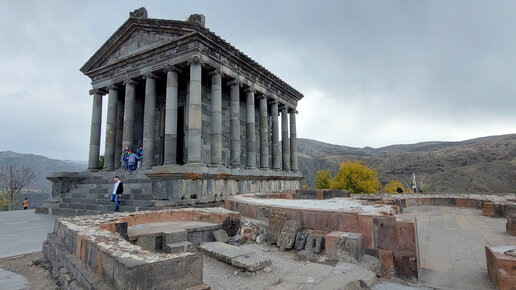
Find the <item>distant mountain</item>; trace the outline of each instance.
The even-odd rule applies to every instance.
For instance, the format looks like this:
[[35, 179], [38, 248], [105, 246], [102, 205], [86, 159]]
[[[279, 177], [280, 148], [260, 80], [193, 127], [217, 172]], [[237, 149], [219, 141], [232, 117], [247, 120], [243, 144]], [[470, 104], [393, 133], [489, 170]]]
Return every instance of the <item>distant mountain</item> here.
[[299, 167], [305, 178], [306, 183], [310, 188], [315, 185], [314, 177], [317, 170], [330, 168], [333, 173], [337, 170], [339, 164], [348, 160], [362, 160], [367, 162], [369, 166], [377, 170], [379, 179], [383, 185], [394, 179], [400, 180], [407, 185], [411, 185], [412, 173], [416, 174], [417, 181], [424, 176], [425, 181], [429, 183], [431, 192], [469, 192], [473, 193], [494, 192], [516, 192], [516, 134], [480, 138], [459, 142], [428, 142], [406, 145], [394, 145], [376, 149], [368, 147], [358, 148], [330, 144], [308, 139], [298, 139]]
[[52, 159], [43, 156], [31, 154], [22, 154], [9, 151], [2, 151], [0, 154], [0, 170], [7, 165], [13, 163], [19, 165], [25, 165], [30, 167], [35, 170], [36, 176], [34, 182], [27, 186], [26, 190], [17, 198], [22, 199], [21, 195], [26, 196], [30, 199], [30, 207], [39, 205], [44, 201], [49, 198], [52, 186], [50, 181], [45, 178], [49, 176], [52, 176], [54, 172], [79, 171], [83, 171], [87, 169], [86, 162], [76, 161], [64, 161]]

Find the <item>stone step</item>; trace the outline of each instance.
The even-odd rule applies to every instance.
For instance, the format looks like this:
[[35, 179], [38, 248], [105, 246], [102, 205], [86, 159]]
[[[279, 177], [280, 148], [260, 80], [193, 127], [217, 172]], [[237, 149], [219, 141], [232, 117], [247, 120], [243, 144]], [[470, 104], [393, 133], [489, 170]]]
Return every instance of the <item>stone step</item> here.
[[[104, 205], [96, 204], [84, 204], [64, 203], [59, 204], [59, 209], [70, 209], [84, 211], [89, 211], [110, 212], [114, 212], [114, 203]], [[149, 210], [153, 210], [154, 208], [150, 206], [134, 206], [122, 204], [119, 209], [120, 211], [127, 212], [140, 211]]]
[[190, 252], [194, 252], [195, 250], [195, 246], [190, 243], [191, 242], [185, 241], [184, 242], [172, 243], [166, 244], [163, 249], [165, 253], [171, 253]]
[[[113, 203], [109, 198], [105, 198], [103, 197], [101, 198], [96, 199], [84, 198], [62, 198], [62, 203], [80, 204], [91, 205], [95, 204], [96, 205], [108, 205]], [[124, 205], [133, 206], [153, 206], [154, 202], [151, 200], [141, 200], [127, 199], [124, 195], [121, 200], [124, 204]]]
[[244, 249], [234, 246], [219, 242], [209, 242], [207, 243], [202, 243], [199, 247], [203, 252], [210, 256], [239, 268], [243, 268], [249, 271], [256, 271], [264, 268], [271, 265], [271, 260], [263, 257], [249, 250]]

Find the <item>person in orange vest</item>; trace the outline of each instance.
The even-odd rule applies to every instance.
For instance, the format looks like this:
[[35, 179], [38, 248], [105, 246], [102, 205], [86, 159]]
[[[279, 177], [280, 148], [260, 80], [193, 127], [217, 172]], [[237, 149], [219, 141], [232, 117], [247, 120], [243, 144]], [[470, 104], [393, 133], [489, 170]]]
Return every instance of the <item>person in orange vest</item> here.
[[25, 199], [23, 201], [23, 209], [26, 210], [28, 209], [29, 203], [28, 199], [26, 196]]

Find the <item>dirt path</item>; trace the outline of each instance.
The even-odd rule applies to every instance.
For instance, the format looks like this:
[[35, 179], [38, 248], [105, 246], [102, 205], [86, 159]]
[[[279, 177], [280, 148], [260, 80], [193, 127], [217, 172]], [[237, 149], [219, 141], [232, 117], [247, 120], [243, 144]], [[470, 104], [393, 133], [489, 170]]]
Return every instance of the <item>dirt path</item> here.
[[[21, 288], [24, 289], [38, 290], [41, 289], [56, 289], [55, 281], [52, 280], [48, 271], [44, 268], [33, 264], [33, 261], [37, 260], [43, 257], [41, 252], [36, 252], [34, 253], [26, 254], [12, 257], [4, 258], [0, 259], [0, 268], [5, 270], [10, 271], [22, 276], [26, 279], [28, 283], [26, 288]], [[0, 289], [2, 289], [1, 281], [0, 283]]]

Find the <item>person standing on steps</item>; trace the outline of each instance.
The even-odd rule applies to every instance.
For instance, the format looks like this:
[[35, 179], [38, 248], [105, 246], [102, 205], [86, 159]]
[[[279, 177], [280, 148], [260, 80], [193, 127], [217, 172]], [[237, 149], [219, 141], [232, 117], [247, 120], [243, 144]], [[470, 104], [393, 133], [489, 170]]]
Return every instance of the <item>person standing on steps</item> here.
[[122, 203], [119, 199], [121, 198], [123, 191], [123, 182], [121, 182], [118, 176], [115, 176], [114, 179], [114, 183], [112, 192], [111, 197], [111, 202], [115, 202], [115, 211], [119, 211], [119, 207]]

